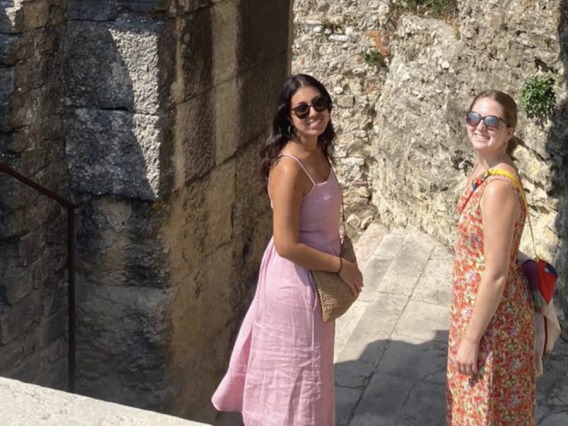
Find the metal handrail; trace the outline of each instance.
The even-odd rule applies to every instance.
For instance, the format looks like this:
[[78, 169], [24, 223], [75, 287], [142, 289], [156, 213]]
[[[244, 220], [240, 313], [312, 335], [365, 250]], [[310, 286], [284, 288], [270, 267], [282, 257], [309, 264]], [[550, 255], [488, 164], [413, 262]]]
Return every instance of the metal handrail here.
[[75, 271], [76, 249], [76, 226], [75, 209], [79, 207], [70, 201], [65, 199], [54, 192], [42, 186], [16, 171], [4, 163], [0, 162], [0, 171], [9, 175], [57, 202], [65, 208], [67, 212], [67, 251], [68, 257], [67, 261], [68, 273], [68, 340], [68, 390], [75, 393], [76, 379], [76, 338], [75, 315]]

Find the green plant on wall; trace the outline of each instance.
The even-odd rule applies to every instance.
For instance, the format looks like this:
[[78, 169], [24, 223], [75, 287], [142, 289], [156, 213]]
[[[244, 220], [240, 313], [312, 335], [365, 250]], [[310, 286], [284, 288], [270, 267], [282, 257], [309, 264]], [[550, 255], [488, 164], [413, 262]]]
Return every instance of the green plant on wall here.
[[554, 108], [556, 103], [556, 96], [554, 90], [554, 79], [550, 76], [538, 74], [526, 80], [521, 89], [520, 103], [527, 116], [531, 118], [544, 118], [550, 114]]
[[383, 57], [380, 52], [376, 49], [371, 49], [364, 54], [363, 59], [363, 60], [367, 65], [372, 66], [379, 68], [386, 65], [385, 61]]

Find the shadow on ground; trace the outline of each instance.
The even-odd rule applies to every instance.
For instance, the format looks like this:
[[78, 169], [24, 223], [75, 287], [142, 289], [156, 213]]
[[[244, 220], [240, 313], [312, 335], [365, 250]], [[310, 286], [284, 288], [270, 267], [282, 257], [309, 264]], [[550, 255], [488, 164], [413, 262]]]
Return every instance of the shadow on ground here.
[[336, 381], [336, 403], [337, 425], [409, 426], [420, 425], [442, 425], [445, 421], [445, 376], [447, 353], [447, 342], [448, 334], [446, 330], [433, 331], [434, 337], [429, 341], [420, 341], [411, 337], [397, 336], [389, 340], [380, 340], [369, 344], [357, 360], [337, 363], [335, 367]]

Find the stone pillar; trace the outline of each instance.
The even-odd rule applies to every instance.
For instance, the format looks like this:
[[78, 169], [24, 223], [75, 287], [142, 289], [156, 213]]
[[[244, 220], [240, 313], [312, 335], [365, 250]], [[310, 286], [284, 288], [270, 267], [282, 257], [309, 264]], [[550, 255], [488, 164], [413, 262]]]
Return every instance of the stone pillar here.
[[258, 197], [258, 153], [280, 89], [288, 70], [290, 2], [271, 4], [261, 1], [128, 1], [70, 0], [66, 61], [66, 146], [73, 191], [84, 199], [79, 234], [80, 270], [78, 280], [79, 311], [78, 390], [96, 397], [210, 422], [216, 416], [208, 400], [225, 370], [236, 329], [252, 296], [261, 256], [271, 232], [267, 196]]
[[[65, 212], [58, 204], [5, 174], [0, 173], [0, 375], [63, 389], [67, 384], [67, 332], [66, 227]], [[0, 160], [22, 174], [64, 196], [68, 195], [62, 134], [61, 103], [63, 86], [61, 81], [62, 53], [66, 0], [40, 0], [32, 1], [0, 1]]]

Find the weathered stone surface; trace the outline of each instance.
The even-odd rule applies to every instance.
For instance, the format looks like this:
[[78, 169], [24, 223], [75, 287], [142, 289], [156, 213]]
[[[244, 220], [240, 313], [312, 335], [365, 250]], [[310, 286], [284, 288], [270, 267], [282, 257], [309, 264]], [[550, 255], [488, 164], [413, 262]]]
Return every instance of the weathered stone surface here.
[[127, 404], [141, 406], [158, 410], [163, 408], [164, 400], [170, 399], [173, 389], [168, 386], [170, 378], [166, 373], [168, 362], [168, 348], [171, 338], [171, 331], [168, 318], [174, 295], [172, 291], [142, 287], [105, 287], [82, 282], [78, 289], [78, 336], [77, 349], [78, 371], [78, 386], [85, 394], [95, 394], [108, 400], [120, 400]]
[[[340, 135], [337, 170], [346, 189], [347, 211], [362, 218], [367, 210], [354, 192], [353, 183], [360, 182], [372, 190], [371, 202], [378, 210], [378, 220], [389, 226], [416, 226], [440, 239], [451, 247], [455, 238], [455, 204], [465, 178], [474, 161], [465, 133], [462, 116], [474, 94], [484, 89], [494, 88], [509, 92], [519, 101], [521, 86], [528, 77], [541, 73], [552, 76], [556, 82], [557, 108], [552, 116], [539, 122], [528, 118], [521, 112], [517, 133], [525, 142], [518, 150], [519, 167], [529, 194], [540, 254], [554, 258], [562, 271], [566, 270], [564, 242], [567, 227], [561, 213], [568, 179], [565, 174], [567, 129], [565, 88], [567, 31], [566, 26], [567, 5], [565, 0], [553, 0], [536, 3], [520, 0], [497, 6], [491, 1], [458, 0], [458, 16], [451, 21], [425, 19], [395, 7], [388, 1], [354, 2], [350, 0], [320, 3], [300, 0], [294, 3], [296, 34], [293, 51], [293, 71], [312, 73], [324, 82], [336, 100], [333, 118]], [[374, 70], [364, 55], [373, 50], [380, 52], [386, 65]], [[564, 279], [559, 282], [561, 303], [568, 309]], [[499, 12], [486, 17], [482, 12], [497, 7]], [[364, 226], [354, 215], [350, 225]], [[526, 235], [522, 246], [531, 253]]]
[[[71, 64], [79, 90], [73, 89], [67, 121], [68, 153], [70, 153], [73, 188], [93, 198], [82, 208], [78, 240], [81, 261], [78, 280], [83, 288], [80, 296], [80, 350], [84, 360], [80, 368], [80, 388], [92, 395], [145, 407], [154, 407], [178, 415], [213, 419], [217, 416], [208, 401], [228, 361], [230, 343], [250, 299], [258, 271], [259, 261], [271, 228], [266, 199], [258, 199], [256, 166], [261, 135], [266, 131], [266, 123], [257, 124], [259, 114], [271, 115], [271, 105], [285, 76], [286, 54], [262, 57], [263, 63], [248, 65], [258, 71], [253, 82], [253, 69], [239, 74], [235, 47], [240, 45], [241, 31], [234, 2], [217, 2], [211, 7], [188, 12], [197, 2], [177, 2], [167, 13], [188, 13], [177, 20], [175, 29], [165, 24], [160, 28], [160, 42], [171, 39], [166, 52], [158, 51], [158, 60], [148, 65], [142, 55], [129, 55], [129, 48], [122, 48], [136, 24], [142, 29], [147, 24], [144, 15], [125, 15], [121, 22], [130, 29], [117, 33], [118, 22], [90, 23], [93, 33], [109, 31], [117, 47], [108, 61], [92, 47], [90, 55], [76, 49], [81, 61], [90, 61], [105, 73], [96, 61], [118, 64], [118, 72], [137, 76], [115, 102], [111, 96], [117, 92], [96, 72]], [[138, 112], [135, 98], [137, 80], [142, 86], [156, 88], [158, 106], [165, 105], [172, 114], [163, 119], [155, 119], [160, 110]], [[149, 188], [153, 195], [164, 187], [160, 174], [173, 177], [174, 193], [164, 192], [154, 198], [147, 196]], [[157, 77], [145, 86], [142, 76], [131, 71], [151, 67]], [[133, 130], [132, 120], [139, 119], [151, 123], [148, 134]], [[141, 326], [158, 330], [151, 340], [137, 339]], [[98, 81], [103, 87], [110, 112], [97, 93]], [[137, 351], [148, 363], [122, 353]], [[83, 22], [74, 22], [74, 36], [79, 34]], [[162, 300], [159, 313], [149, 300]], [[138, 295], [147, 294], [148, 303], [136, 302]], [[242, 113], [243, 106], [254, 109], [253, 114]], [[121, 323], [117, 330], [111, 329], [111, 324]], [[95, 166], [85, 170], [85, 162]], [[121, 169], [119, 177], [111, 174]], [[127, 317], [140, 318], [132, 322]]]
[[[259, 137], [267, 134], [272, 118], [277, 106], [277, 99], [287, 75], [287, 69], [289, 61], [286, 52], [276, 55], [270, 60], [241, 72], [238, 80], [239, 86], [238, 105], [240, 128], [240, 146], [253, 141], [257, 141]], [[263, 109], [259, 108], [260, 104], [267, 106]], [[259, 85], [259, 80], [266, 83]]]
[[216, 145], [214, 125], [215, 119], [212, 110], [212, 101], [210, 93], [197, 96], [189, 101], [176, 106], [174, 140], [174, 150], [175, 154], [174, 163], [176, 165], [175, 188], [180, 188], [188, 181], [194, 178], [202, 176], [215, 166], [216, 158]]
[[[287, 54], [290, 48], [289, 43], [291, 39], [290, 22], [292, 2], [284, 1], [273, 3], [269, 3], [263, 0], [253, 0], [245, 2], [238, 2], [239, 35], [238, 54], [238, 61], [242, 70], [247, 69], [254, 65], [265, 62], [269, 58]], [[260, 79], [256, 81], [271, 81]]]
[[69, 6], [68, 16], [70, 20], [97, 21], [113, 21], [125, 11], [149, 13], [157, 13], [166, 11], [171, 6], [175, 3], [177, 4], [181, 3], [194, 2], [195, 0], [134, 0], [106, 0], [102, 2], [98, 0], [68, 0]]
[[175, 96], [180, 101], [187, 101], [195, 95], [206, 93], [213, 87], [213, 57], [212, 12], [210, 8], [203, 8], [189, 15], [180, 22], [177, 34], [178, 53], [176, 59], [176, 65], [178, 73], [176, 81]]
[[376, 209], [368, 197], [361, 197], [355, 192], [364, 187], [370, 194], [371, 182], [371, 171], [377, 168], [376, 161], [370, 150], [370, 142], [376, 137], [378, 129], [373, 128], [375, 100], [378, 96], [384, 69], [364, 62], [365, 54], [376, 48], [376, 34], [369, 32], [376, 29], [375, 21], [386, 13], [380, 8], [389, 2], [377, 2], [342, 0], [315, 3], [309, 0], [299, 0], [294, 3], [295, 36], [293, 46], [292, 72], [311, 74], [323, 82], [335, 102], [332, 118], [338, 136], [335, 147], [336, 171], [343, 189], [347, 217], [354, 217], [349, 222], [350, 231], [356, 236], [369, 224], [376, 215]]
[[[0, 177], [1, 230], [0, 235], [0, 282], [1, 329], [0, 346], [0, 374], [55, 387], [65, 386], [67, 379], [67, 344], [66, 331], [67, 321], [65, 268], [65, 227], [61, 228], [62, 209], [58, 204], [2, 173]], [[0, 10], [0, 59], [3, 69], [0, 93], [2, 141], [0, 145], [0, 160], [36, 182], [57, 192], [65, 193], [67, 187], [63, 151], [61, 109], [62, 91], [61, 76], [64, 11], [60, 0], [42, 0], [33, 2], [1, 2]]]
[[158, 67], [161, 56], [167, 56], [167, 46], [160, 44], [165, 24], [156, 21], [124, 17], [117, 21], [110, 23], [70, 22], [68, 28], [68, 38], [66, 59], [69, 89], [68, 94], [68, 103], [75, 107], [97, 107], [105, 109], [115, 109], [147, 114], [156, 114], [163, 109], [165, 100], [160, 95], [161, 79], [169, 73], [163, 71]]
[[14, 426], [24, 426], [41, 423], [46, 426], [59, 426], [65, 424], [84, 425], [103, 424], [107, 426], [206, 426], [205, 424], [181, 419], [152, 412], [101, 401], [74, 394], [54, 390], [3, 378], [0, 378], [0, 422]]
[[[276, 99], [288, 69], [290, 1], [277, 4], [200, 0], [97, 1], [85, 0], [37, 0], [0, 8], [0, 113], [0, 150], [9, 157], [10, 164], [52, 189], [81, 200], [77, 230], [78, 388], [81, 392], [129, 404], [215, 420], [216, 414], [207, 401], [225, 368], [232, 340], [254, 290], [260, 259], [271, 231], [267, 196], [258, 197], [257, 158]], [[40, 198], [33, 192], [2, 181], [0, 249], [6, 260], [0, 267], [0, 372], [62, 388], [66, 381], [66, 270], [65, 224], [60, 207]], [[21, 358], [11, 369], [3, 368]]]
[[159, 116], [136, 114], [124, 111], [79, 108], [71, 110], [67, 119], [66, 148], [73, 189], [79, 192], [86, 192], [98, 195], [107, 194], [136, 198], [144, 200], [155, 200], [159, 197], [162, 174], [168, 172], [161, 169], [160, 158], [161, 129]]

